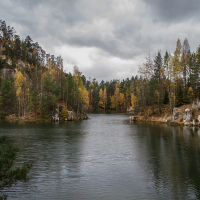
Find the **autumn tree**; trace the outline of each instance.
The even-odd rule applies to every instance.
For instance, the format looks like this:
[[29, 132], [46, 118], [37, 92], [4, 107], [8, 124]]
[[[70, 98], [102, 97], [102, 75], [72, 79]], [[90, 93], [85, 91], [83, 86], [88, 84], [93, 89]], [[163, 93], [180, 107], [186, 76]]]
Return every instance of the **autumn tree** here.
[[120, 93], [120, 101], [119, 102], [121, 110], [122, 109], [124, 109], [126, 100], [124, 94], [122, 93]]
[[104, 110], [105, 110], [107, 102], [107, 94], [106, 85], [104, 85], [103, 98], [103, 102]]
[[99, 108], [103, 107], [103, 92], [101, 88], [99, 91], [99, 102], [98, 105], [99, 103]]
[[[173, 78], [171, 80], [173, 83], [173, 93], [174, 103], [176, 103], [176, 98], [178, 90], [178, 89], [180, 85], [179, 81], [180, 81], [181, 74], [182, 70], [181, 59], [181, 50], [182, 48], [181, 43], [179, 38], [177, 41], [176, 48], [176, 49], [173, 56], [172, 57], [171, 61], [170, 62], [170, 66], [169, 64], [171, 74], [169, 75]], [[180, 91], [179, 89], [179, 94], [181, 94]], [[175, 107], [175, 104], [174, 105]]]
[[131, 102], [132, 108], [134, 111], [135, 113], [137, 110], [138, 104], [138, 100], [137, 96], [133, 93], [131, 95]]
[[119, 88], [117, 84], [115, 84], [115, 88], [114, 95], [111, 96], [111, 109], [118, 109], [120, 101], [120, 99]]
[[25, 118], [26, 108], [26, 93], [28, 92], [27, 85], [26, 77], [19, 71], [16, 76], [15, 83], [16, 90], [16, 94], [18, 101], [18, 117], [20, 118], [21, 114], [21, 112], [23, 116], [23, 113]]

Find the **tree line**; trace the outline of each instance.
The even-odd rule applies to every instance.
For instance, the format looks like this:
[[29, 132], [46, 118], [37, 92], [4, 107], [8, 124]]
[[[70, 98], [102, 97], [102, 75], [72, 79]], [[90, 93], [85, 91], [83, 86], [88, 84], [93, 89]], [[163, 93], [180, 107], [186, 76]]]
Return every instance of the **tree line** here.
[[61, 56], [56, 57], [47, 53], [40, 47], [38, 43], [34, 43], [30, 36], [27, 36], [25, 40], [21, 40], [19, 36], [15, 34], [15, 30], [9, 26], [6, 25], [5, 21], [0, 20], [0, 70], [1, 74], [0, 79], [0, 117], [3, 118], [7, 115], [11, 114], [15, 114], [18, 118], [23, 119], [28, 118], [31, 113], [36, 118], [40, 118], [49, 119], [56, 108], [59, 109], [63, 115], [69, 110], [73, 110], [77, 112], [82, 113], [88, 109], [89, 101], [88, 91], [86, 89], [85, 82], [85, 78], [76, 66], [74, 68], [74, 72], [68, 74], [63, 71], [63, 60]]
[[149, 54], [146, 58], [146, 62], [141, 66], [139, 68], [137, 76], [122, 81], [114, 80], [105, 83], [103, 80], [99, 85], [94, 81], [89, 85], [88, 90], [91, 94], [90, 103], [93, 108], [124, 110], [131, 107], [134, 112], [137, 113], [141, 112], [146, 116], [156, 114], [161, 115], [166, 105], [168, 105], [168, 112], [172, 113], [173, 107], [178, 107], [184, 104], [189, 104], [197, 98], [199, 99], [200, 91], [200, 78], [199, 74], [200, 70], [200, 47], [197, 48], [196, 52], [191, 52], [189, 43], [186, 37], [183, 43], [178, 39], [176, 44], [175, 51], [172, 53], [166, 51], [163, 56], [160, 49], [153, 58]]
[[65, 116], [68, 110], [74, 110], [75, 112], [82, 113], [91, 110], [126, 110], [130, 108], [136, 113], [142, 112], [145, 116], [155, 114], [162, 115], [164, 106], [168, 106], [169, 112], [175, 107], [190, 103], [200, 95], [199, 75], [200, 65], [200, 50], [199, 46], [195, 52], [191, 52], [189, 43], [186, 37], [183, 43], [178, 39], [173, 54], [167, 51], [162, 55], [161, 51], [158, 51], [153, 58], [149, 54], [146, 58], [146, 62], [139, 68], [138, 75], [121, 81], [116, 79], [106, 82], [102, 80], [99, 84], [95, 79], [86, 80], [84, 76], [75, 65], [73, 73], [65, 73], [63, 70], [63, 60], [61, 56], [56, 57], [45, 52], [36, 41], [34, 43], [30, 36], [26, 36], [25, 40], [21, 40], [14, 29], [6, 25], [5, 21], [0, 20], [0, 70], [1, 74], [0, 79], [0, 118], [10, 114], [14, 114], [20, 118], [26, 118], [31, 113], [36, 118], [50, 118], [55, 109], [59, 108], [61, 115]]

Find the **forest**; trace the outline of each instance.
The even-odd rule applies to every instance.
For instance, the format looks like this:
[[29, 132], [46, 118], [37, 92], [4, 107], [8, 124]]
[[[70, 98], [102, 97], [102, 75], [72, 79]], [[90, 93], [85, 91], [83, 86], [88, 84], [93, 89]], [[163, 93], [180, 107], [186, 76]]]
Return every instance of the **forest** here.
[[191, 52], [189, 43], [186, 37], [182, 44], [179, 38], [175, 46], [175, 50], [171, 53], [167, 51], [162, 55], [162, 50], [157, 51], [153, 59], [149, 54], [146, 58], [146, 62], [139, 66], [138, 75], [121, 81], [116, 79], [106, 82], [102, 80], [99, 84], [95, 79], [86, 80], [86, 77], [80, 72], [78, 67], [75, 65], [73, 73], [66, 73], [64, 69], [62, 56], [55, 56], [46, 53], [38, 43], [33, 41], [29, 35], [23, 40], [16, 33], [13, 27], [7, 26], [5, 21], [0, 20], [0, 117], [3, 118], [8, 115], [14, 115], [20, 119], [27, 119], [31, 117], [45, 119], [50, 119], [53, 112], [59, 108], [62, 118], [66, 118], [67, 112], [71, 110], [77, 113], [82, 113], [94, 110], [131, 110], [136, 114], [142, 112], [144, 116], [161, 115], [166, 106], [169, 113], [172, 113], [173, 108], [190, 103], [200, 96], [199, 78], [200, 60], [200, 49], [198, 46], [196, 52]]

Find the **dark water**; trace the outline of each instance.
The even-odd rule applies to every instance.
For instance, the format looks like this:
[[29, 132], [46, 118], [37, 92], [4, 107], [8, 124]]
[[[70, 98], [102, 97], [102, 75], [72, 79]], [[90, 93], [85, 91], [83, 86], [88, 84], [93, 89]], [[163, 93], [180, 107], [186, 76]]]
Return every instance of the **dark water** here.
[[30, 180], [23, 182], [19, 182], [12, 187], [5, 190], [8, 195], [8, 199], [72, 199], [76, 200], [83, 199], [104, 199], [108, 200], [129, 199], [200, 199], [200, 130], [195, 128], [174, 126], [168, 126], [164, 124], [142, 123], [134, 123], [129, 121], [129, 116], [124, 114], [90, 114], [91, 119], [86, 121], [49, 124], [31, 125], [23, 125], [4, 123], [1, 122], [0, 135], [4, 134], [12, 137], [15, 145], [20, 148], [17, 158], [17, 166], [23, 161], [34, 163], [29, 174]]

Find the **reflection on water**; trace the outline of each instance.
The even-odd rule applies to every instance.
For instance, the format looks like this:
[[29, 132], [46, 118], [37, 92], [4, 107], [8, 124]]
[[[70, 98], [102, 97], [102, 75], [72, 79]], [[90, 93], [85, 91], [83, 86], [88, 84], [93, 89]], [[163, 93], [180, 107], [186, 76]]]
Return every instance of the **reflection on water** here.
[[145, 138], [142, 139], [143, 144], [145, 142], [144, 148], [146, 148], [145, 152], [148, 152], [149, 160], [148, 164], [149, 166], [148, 171], [150, 168], [153, 178], [154, 186], [157, 190], [157, 192], [166, 193], [166, 196], [170, 194], [171, 198], [180, 199], [193, 199], [200, 198], [200, 181], [199, 177], [200, 173], [200, 168], [199, 170], [200, 163], [199, 159], [200, 153], [200, 139], [198, 134], [199, 130], [193, 127], [187, 127], [173, 126], [153, 124], [146, 124], [145, 129], [146, 129]]
[[89, 114], [90, 120], [78, 122], [72, 122], [48, 124], [30, 125], [22, 125], [5, 123], [1, 123], [0, 135], [5, 134], [12, 137], [14, 144], [21, 149], [17, 156], [17, 160], [16, 165], [20, 165], [21, 161], [32, 162], [33, 166], [29, 174], [30, 180], [26, 182], [20, 182], [16, 185], [10, 188], [5, 189], [10, 199], [120, 199], [200, 199], [200, 129], [193, 127], [169, 126], [165, 124], [149, 123], [138, 123], [129, 121], [129, 116], [125, 114], [107, 114]]

